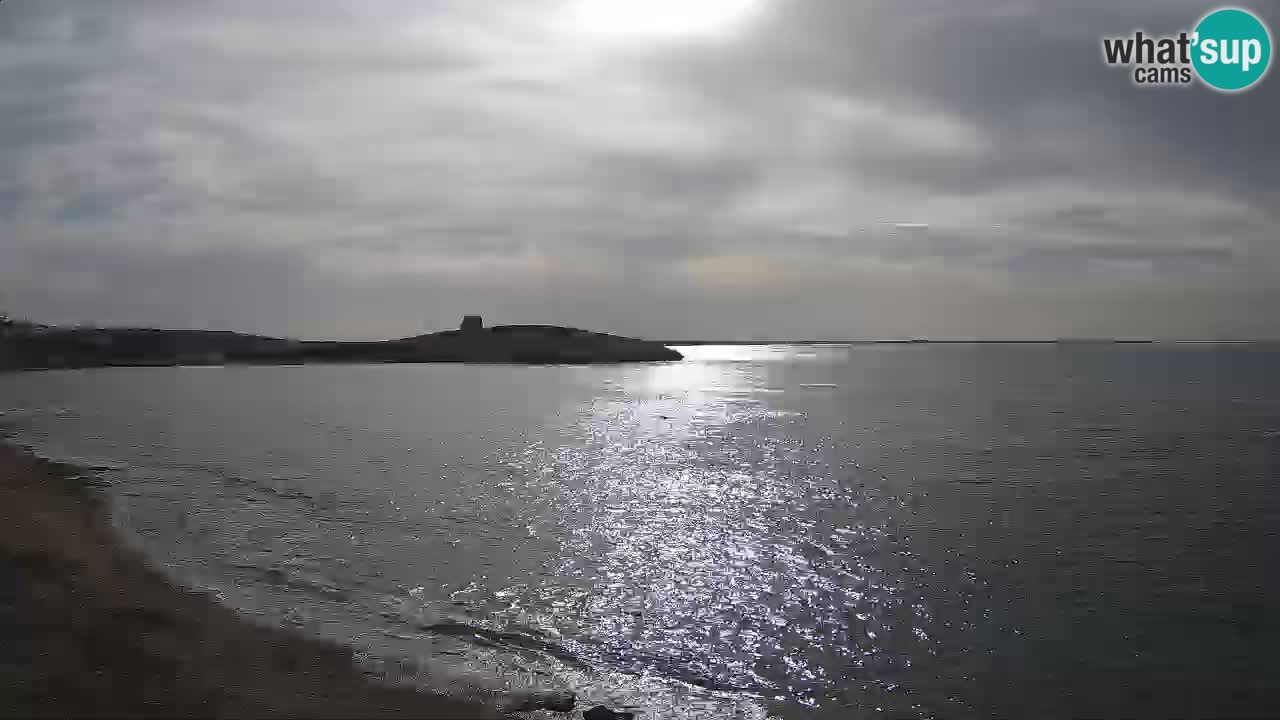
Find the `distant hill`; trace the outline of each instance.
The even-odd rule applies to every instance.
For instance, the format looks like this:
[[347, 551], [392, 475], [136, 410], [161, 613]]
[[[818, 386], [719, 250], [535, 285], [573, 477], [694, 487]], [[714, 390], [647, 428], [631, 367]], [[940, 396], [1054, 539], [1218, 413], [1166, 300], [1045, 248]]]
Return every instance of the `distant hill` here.
[[546, 325], [521, 325], [484, 328], [476, 317], [474, 322], [459, 329], [408, 338], [368, 342], [303, 341], [219, 331], [169, 330], [138, 328], [56, 328], [29, 324], [0, 326], [0, 369], [37, 369], [114, 366], [199, 365], [234, 363], [275, 364], [325, 363], [372, 363], [478, 362], [501, 363], [576, 363], [665, 361], [682, 359], [681, 354], [659, 343], [572, 328]]
[[573, 328], [547, 325], [501, 325], [488, 328], [474, 327], [435, 333], [396, 341], [414, 353], [429, 357], [456, 357], [467, 362], [580, 363], [603, 362], [663, 361], [682, 359], [682, 355], [660, 343]]

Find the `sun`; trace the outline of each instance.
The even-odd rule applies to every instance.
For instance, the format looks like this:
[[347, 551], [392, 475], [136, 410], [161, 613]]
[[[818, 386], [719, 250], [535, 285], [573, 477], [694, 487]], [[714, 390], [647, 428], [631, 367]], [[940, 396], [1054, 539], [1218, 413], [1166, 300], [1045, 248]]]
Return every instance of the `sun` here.
[[587, 33], [622, 38], [635, 38], [674, 39], [713, 36], [729, 33], [747, 21], [759, 6], [761, 0], [576, 0], [573, 8], [576, 27]]

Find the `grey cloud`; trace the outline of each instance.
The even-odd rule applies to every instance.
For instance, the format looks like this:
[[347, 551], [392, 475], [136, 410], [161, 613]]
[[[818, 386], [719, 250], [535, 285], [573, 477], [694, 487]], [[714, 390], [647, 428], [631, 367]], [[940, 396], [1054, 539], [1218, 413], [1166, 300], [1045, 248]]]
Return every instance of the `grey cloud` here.
[[[762, 0], [763, 14], [740, 38], [617, 46], [580, 38], [560, 20], [566, 0], [513, 3], [434, 2], [312, 3], [9, 0], [0, 5], [0, 273], [18, 311], [62, 320], [97, 313], [105, 320], [358, 337], [412, 333], [472, 309], [515, 321], [565, 322], [653, 336], [983, 333], [1005, 328], [1043, 336], [1114, 322], [1117, 334], [1203, 334], [1227, 327], [1280, 335], [1280, 327], [1255, 309], [1280, 286], [1274, 234], [1280, 162], [1271, 127], [1280, 110], [1275, 77], [1242, 96], [1222, 96], [1201, 88], [1135, 89], [1122, 71], [1102, 66], [1098, 39], [1137, 28], [1169, 33], [1189, 25], [1205, 8], [1191, 3], [932, 2], [868, 6], [836, 0]], [[1097, 319], [1098, 297], [1127, 304]], [[924, 232], [890, 227], [893, 222], [928, 223]], [[848, 311], [849, 306], [885, 308], [880, 315]], [[1275, 25], [1274, 6], [1256, 6]]]

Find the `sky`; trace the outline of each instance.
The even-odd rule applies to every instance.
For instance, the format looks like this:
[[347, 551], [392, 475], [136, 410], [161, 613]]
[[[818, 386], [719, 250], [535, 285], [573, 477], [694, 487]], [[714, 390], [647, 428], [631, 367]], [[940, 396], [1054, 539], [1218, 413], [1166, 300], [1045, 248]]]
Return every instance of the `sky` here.
[[[1249, 92], [1223, 95], [1204, 86], [1143, 88], [1101, 59], [1101, 37], [1188, 30], [1213, 4], [1165, 0], [1154, 2], [994, 0], [883, 2], [824, 0], [3, 0], [0, 4], [0, 308], [45, 322], [220, 329], [319, 339], [400, 337], [455, 326], [465, 312], [495, 323], [553, 323], [659, 339], [1035, 338], [1039, 337], [1280, 338], [1280, 80], [1273, 71]], [[1280, 2], [1241, 3], [1280, 30]]]

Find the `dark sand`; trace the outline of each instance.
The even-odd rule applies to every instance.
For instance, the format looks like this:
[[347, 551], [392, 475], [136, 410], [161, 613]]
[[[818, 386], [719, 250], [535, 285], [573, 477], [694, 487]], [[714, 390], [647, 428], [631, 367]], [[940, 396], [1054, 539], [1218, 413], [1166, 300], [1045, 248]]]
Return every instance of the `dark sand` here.
[[117, 541], [97, 498], [72, 467], [44, 460], [0, 444], [0, 714], [11, 716], [148, 716], [488, 718], [498, 714], [484, 705], [377, 684], [353, 667], [351, 650], [248, 623], [203, 595], [181, 591]]

